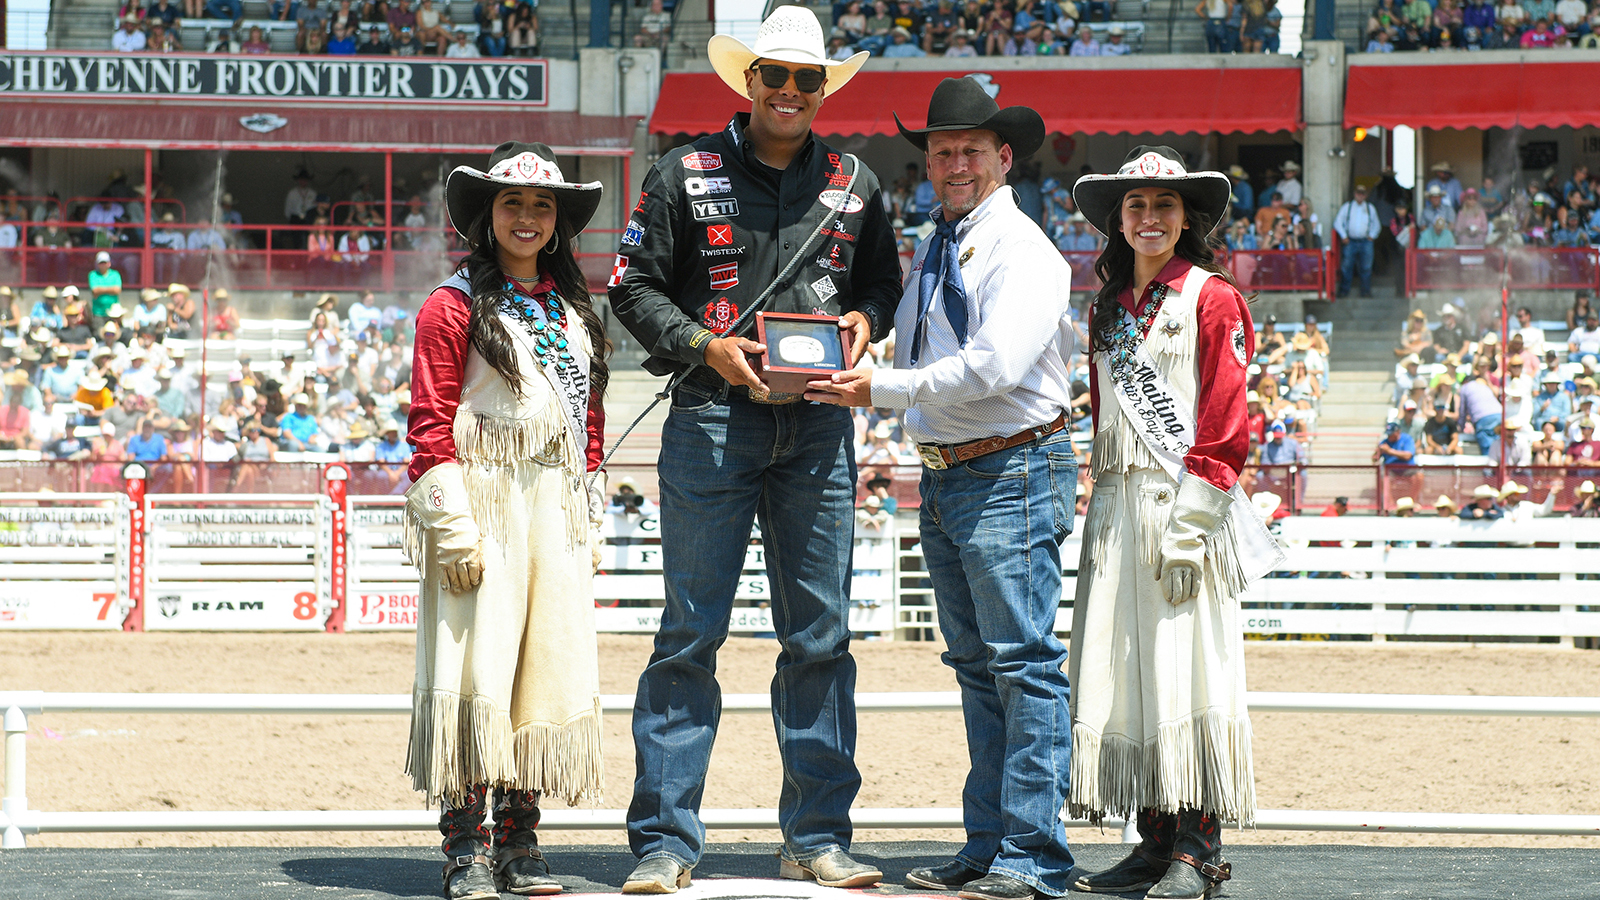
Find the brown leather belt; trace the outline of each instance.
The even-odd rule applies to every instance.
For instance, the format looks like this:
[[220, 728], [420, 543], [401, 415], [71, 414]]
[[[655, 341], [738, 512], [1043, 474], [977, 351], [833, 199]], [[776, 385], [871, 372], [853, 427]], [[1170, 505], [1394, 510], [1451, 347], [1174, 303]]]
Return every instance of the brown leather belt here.
[[1066, 424], [1066, 415], [1064, 411], [1050, 423], [1021, 431], [1008, 437], [992, 437], [957, 445], [918, 444], [917, 449], [923, 464], [932, 470], [944, 470], [967, 461], [1037, 440], [1062, 430]]

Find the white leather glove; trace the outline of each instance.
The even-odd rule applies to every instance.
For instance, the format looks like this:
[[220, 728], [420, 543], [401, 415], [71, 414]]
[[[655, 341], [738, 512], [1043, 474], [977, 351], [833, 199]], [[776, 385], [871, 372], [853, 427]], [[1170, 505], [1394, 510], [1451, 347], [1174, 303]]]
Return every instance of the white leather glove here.
[[602, 469], [593, 473], [589, 486], [589, 496], [590, 541], [593, 570], [598, 572], [602, 563], [602, 555], [601, 546], [605, 543], [601, 533], [606, 507], [606, 492], [608, 484], [608, 474]]
[[436, 565], [447, 588], [456, 593], [463, 593], [477, 586], [481, 580], [484, 566], [481, 534], [470, 513], [462, 470], [458, 463], [443, 463], [430, 468], [405, 494], [408, 515], [415, 516], [435, 539], [437, 557], [432, 560], [411, 560], [426, 573], [426, 564]]
[[1166, 599], [1175, 606], [1198, 596], [1205, 552], [1205, 539], [1220, 527], [1232, 502], [1231, 496], [1192, 473], [1186, 476], [1179, 487], [1168, 526], [1161, 540], [1158, 576]]

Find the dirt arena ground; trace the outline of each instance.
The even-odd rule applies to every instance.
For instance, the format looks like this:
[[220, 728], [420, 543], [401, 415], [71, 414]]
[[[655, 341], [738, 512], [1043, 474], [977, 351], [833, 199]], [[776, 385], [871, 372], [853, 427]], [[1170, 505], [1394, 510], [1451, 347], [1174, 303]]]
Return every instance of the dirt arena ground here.
[[[401, 770], [408, 726], [404, 717], [106, 716], [47, 714], [31, 720], [27, 792], [33, 809], [54, 810], [389, 809], [420, 806]], [[1401, 811], [1594, 814], [1600, 790], [1600, 719], [1257, 714], [1254, 718], [1258, 798], [1262, 808]], [[146, 634], [11, 633], [0, 635], [0, 689], [166, 692], [409, 693], [413, 661], [412, 635]], [[1250, 643], [1248, 649], [1249, 682], [1254, 690], [1503, 695], [1593, 696], [1600, 688], [1600, 652], [1547, 647]], [[859, 807], [957, 806], [967, 762], [959, 715], [880, 713], [861, 716], [858, 758], [864, 778]], [[754, 715], [725, 715], [705, 796], [706, 808], [773, 806], [780, 784], [770, 718]], [[251, 845], [351, 846], [435, 843], [430, 833], [49, 835], [33, 838], [31, 845], [95, 847]], [[860, 691], [953, 690], [955, 686], [933, 643], [857, 642]], [[1598, 847], [1592, 837], [1385, 835], [1261, 831], [1229, 834], [1229, 842], [1462, 846]], [[727, 692], [766, 692], [776, 651], [769, 640], [731, 639], [719, 659], [722, 683]], [[648, 636], [601, 636], [602, 691], [630, 694], [651, 647]], [[631, 790], [632, 748], [625, 716], [606, 719], [607, 808], [626, 807]], [[618, 832], [562, 832], [547, 837], [550, 843], [624, 844]], [[858, 839], [960, 839], [953, 831], [858, 833]], [[1076, 829], [1072, 841], [1117, 841], [1118, 832]], [[772, 840], [767, 833], [715, 832], [713, 841]]]

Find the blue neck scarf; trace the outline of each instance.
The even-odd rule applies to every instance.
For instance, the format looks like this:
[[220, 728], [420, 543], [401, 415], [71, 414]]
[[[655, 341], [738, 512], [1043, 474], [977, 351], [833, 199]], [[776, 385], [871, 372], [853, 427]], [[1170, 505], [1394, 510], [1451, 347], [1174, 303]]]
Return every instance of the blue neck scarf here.
[[958, 347], [964, 345], [967, 335], [967, 297], [960, 271], [954, 223], [944, 220], [941, 213], [924, 258], [919, 281], [919, 309], [910, 357], [910, 365], [916, 365], [926, 338], [926, 322], [935, 293], [942, 293], [945, 314], [954, 332]]

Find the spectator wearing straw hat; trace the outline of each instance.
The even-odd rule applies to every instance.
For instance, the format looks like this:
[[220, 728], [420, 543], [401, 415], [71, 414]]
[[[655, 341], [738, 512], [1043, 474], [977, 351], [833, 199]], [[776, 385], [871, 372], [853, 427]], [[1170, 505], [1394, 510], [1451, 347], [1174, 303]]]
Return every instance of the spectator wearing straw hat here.
[[1591, 480], [1585, 480], [1576, 489], [1574, 503], [1569, 512], [1570, 516], [1583, 518], [1600, 517], [1600, 494], [1597, 490], [1595, 482]]
[[231, 296], [226, 288], [218, 288], [211, 294], [211, 314], [210, 331], [212, 337], [224, 340], [233, 340], [240, 326], [239, 312], [231, 305]]
[[165, 306], [160, 302], [161, 292], [153, 288], [146, 288], [141, 291], [140, 299], [133, 312], [134, 328], [138, 331], [164, 332], [167, 324], [168, 312]]
[[1458, 510], [1456, 502], [1453, 498], [1446, 494], [1441, 494], [1435, 502], [1434, 506], [1435, 514], [1442, 518], [1453, 518], [1457, 517]]
[[311, 401], [309, 396], [302, 392], [292, 396], [290, 400], [293, 410], [280, 418], [279, 423], [282, 433], [280, 440], [280, 448], [287, 451], [300, 452], [316, 449], [317, 438], [321, 432], [316, 417], [311, 411]]
[[1459, 512], [1459, 518], [1463, 520], [1474, 520], [1487, 521], [1498, 520], [1504, 516], [1504, 510], [1499, 501], [1500, 494], [1491, 485], [1483, 484], [1476, 487], [1473, 492], [1473, 502]]
[[117, 52], [128, 53], [135, 53], [145, 50], [147, 42], [146, 36], [141, 27], [140, 17], [132, 11], [123, 16], [119, 24], [119, 28], [113, 32], [110, 40], [112, 49]]
[[58, 346], [50, 350], [51, 365], [42, 369], [38, 375], [38, 385], [41, 391], [48, 391], [59, 400], [69, 400], [76, 391], [81, 373], [78, 366], [73, 363], [71, 349]]
[[180, 283], [171, 283], [167, 289], [167, 297], [168, 319], [165, 337], [180, 340], [186, 340], [190, 335], [196, 311], [196, 307], [188, 287]]
[[20, 369], [14, 369], [5, 374], [0, 384], [4, 397], [0, 407], [0, 449], [11, 450], [22, 450], [33, 449], [34, 445], [31, 433], [31, 412], [25, 401], [30, 382], [26, 372]]
[[1425, 191], [1431, 194], [1436, 187], [1440, 195], [1452, 210], [1460, 209], [1464, 186], [1454, 175], [1453, 167], [1450, 162], [1442, 160], [1431, 165], [1430, 170], [1432, 176], [1425, 186]]

